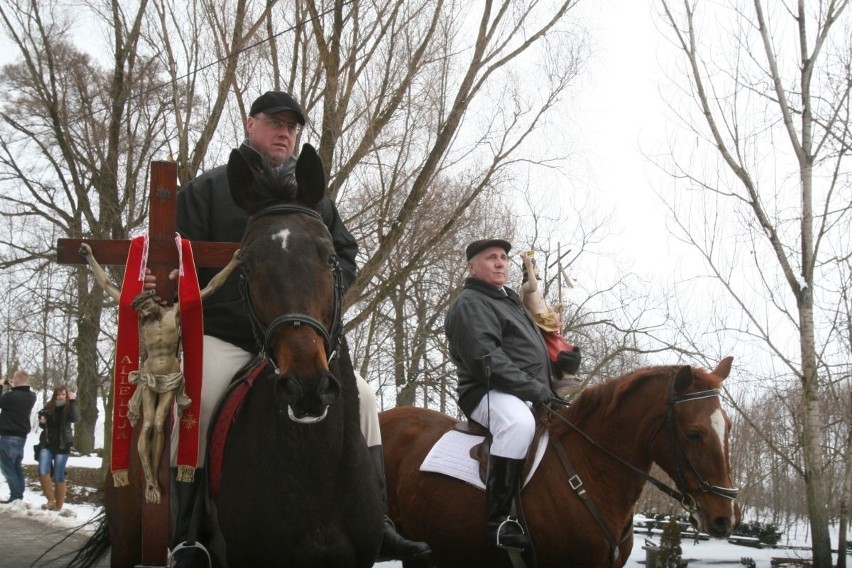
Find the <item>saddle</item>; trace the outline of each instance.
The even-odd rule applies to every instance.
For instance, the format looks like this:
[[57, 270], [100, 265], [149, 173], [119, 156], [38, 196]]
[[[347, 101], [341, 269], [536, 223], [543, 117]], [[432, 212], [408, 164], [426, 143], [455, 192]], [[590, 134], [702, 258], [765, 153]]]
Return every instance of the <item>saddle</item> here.
[[[453, 430], [469, 435], [485, 437], [482, 442], [473, 446], [469, 453], [470, 458], [477, 461], [479, 465], [479, 475], [482, 482], [486, 484], [488, 459], [492, 437], [487, 428], [474, 420], [458, 421], [454, 426]], [[547, 430], [547, 423], [537, 416], [535, 434], [525, 459], [521, 479], [526, 479], [534, 465], [534, 461], [542, 436]]]

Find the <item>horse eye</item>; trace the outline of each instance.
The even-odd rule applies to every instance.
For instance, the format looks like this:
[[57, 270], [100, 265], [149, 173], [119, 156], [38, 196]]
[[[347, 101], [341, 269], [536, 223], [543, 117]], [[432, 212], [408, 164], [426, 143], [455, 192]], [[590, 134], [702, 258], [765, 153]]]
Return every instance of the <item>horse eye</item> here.
[[686, 432], [686, 436], [687, 440], [695, 442], [700, 441], [701, 441], [702, 437], [701, 433], [699, 431], [695, 430], [690, 430]]

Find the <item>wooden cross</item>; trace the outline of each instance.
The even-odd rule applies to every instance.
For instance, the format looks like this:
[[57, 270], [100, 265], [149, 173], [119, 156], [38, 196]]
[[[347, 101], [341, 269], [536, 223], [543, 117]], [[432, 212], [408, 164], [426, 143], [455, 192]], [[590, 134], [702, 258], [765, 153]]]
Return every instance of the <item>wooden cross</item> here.
[[[175, 241], [175, 223], [177, 188], [177, 165], [173, 162], [154, 161], [151, 165], [150, 186], [148, 266], [157, 279], [156, 288], [157, 295], [170, 303], [176, 296], [177, 282], [168, 278], [169, 273], [178, 266], [178, 253]], [[157, 504], [147, 503], [140, 488], [142, 531], [142, 553], [141, 564], [147, 566], [166, 566], [170, 535], [169, 490], [169, 465], [170, 459], [169, 432], [166, 432], [166, 441], [157, 476], [162, 489], [161, 502]], [[84, 241], [91, 246], [94, 256], [101, 265], [125, 265], [131, 240], [79, 239], [59, 239], [57, 245], [57, 261], [61, 264], [87, 264], [85, 259], [80, 253], [81, 245]], [[192, 242], [193, 254], [196, 267], [220, 268], [226, 265], [238, 247], [237, 243]], [[131, 452], [131, 461], [139, 479], [130, 482], [134, 486], [144, 488], [144, 482], [140, 482], [142, 473], [137, 453]], [[136, 449], [138, 432], [134, 431], [132, 447]]]

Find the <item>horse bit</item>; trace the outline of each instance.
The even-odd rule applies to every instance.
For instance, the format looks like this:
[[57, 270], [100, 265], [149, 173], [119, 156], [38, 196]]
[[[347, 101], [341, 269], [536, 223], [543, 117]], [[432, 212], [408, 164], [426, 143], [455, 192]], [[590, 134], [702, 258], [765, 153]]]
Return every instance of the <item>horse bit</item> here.
[[[244, 264], [240, 276], [240, 289], [252, 326], [252, 330], [256, 341], [261, 348], [261, 353], [278, 372], [277, 364], [271, 356], [271, 342], [274, 332], [283, 325], [291, 325], [297, 328], [303, 324], [313, 328], [322, 337], [329, 362], [337, 356], [341, 342], [341, 300], [343, 293], [342, 272], [335, 254], [332, 268], [334, 284], [334, 301], [332, 327], [330, 331], [318, 320], [309, 315], [301, 313], [294, 313], [278, 316], [266, 326], [260, 322], [252, 305], [247, 278], [249, 270]], [[280, 214], [304, 214], [318, 220], [328, 233], [328, 229], [319, 212], [304, 206], [293, 204], [277, 204], [263, 208], [250, 217], [248, 226], [261, 217]]]

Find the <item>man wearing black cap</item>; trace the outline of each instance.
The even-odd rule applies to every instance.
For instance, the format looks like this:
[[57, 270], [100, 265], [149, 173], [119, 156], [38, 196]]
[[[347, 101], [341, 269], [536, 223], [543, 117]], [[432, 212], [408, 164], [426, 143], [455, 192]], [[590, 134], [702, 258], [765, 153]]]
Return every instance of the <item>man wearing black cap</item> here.
[[531, 316], [521, 304], [518, 294], [505, 286], [508, 275], [510, 243], [499, 238], [473, 241], [466, 248], [469, 275], [460, 294], [447, 313], [445, 327], [451, 358], [457, 367], [459, 406], [469, 418], [489, 428], [492, 438], [486, 480], [487, 518], [487, 537], [489, 542], [501, 548], [526, 549], [531, 541], [521, 527], [510, 515], [512, 500], [535, 429], [535, 418], [530, 408], [535, 404], [547, 403], [551, 399], [549, 358], [545, 343]]
[[[233, 273], [217, 292], [203, 303], [204, 333], [200, 428], [202, 442], [200, 451], [203, 456], [211, 418], [232, 377], [258, 352], [250, 321], [244, 310], [238, 284], [239, 274]], [[306, 121], [302, 107], [289, 93], [270, 90], [257, 98], [251, 106], [246, 123], [246, 139], [238, 149], [249, 164], [256, 168], [280, 169], [282, 173], [294, 175], [296, 142]], [[187, 239], [222, 242], [241, 242], [249, 217], [231, 198], [225, 165], [201, 174], [179, 191], [177, 203], [177, 229]], [[340, 267], [345, 293], [356, 277], [357, 243], [343, 223], [333, 202], [324, 197], [319, 205], [321, 215], [332, 236]], [[384, 490], [384, 466], [375, 395], [366, 382], [358, 378], [362, 429]], [[409, 541], [398, 534], [386, 517], [380, 559], [410, 560], [427, 556], [431, 551], [425, 543]], [[197, 487], [195, 483], [176, 483], [177, 517], [175, 521], [175, 544], [182, 542], [188, 533]], [[203, 288], [219, 270], [199, 268], [199, 285]], [[148, 275], [145, 287], [154, 288], [155, 279]], [[194, 479], [199, 480], [204, 476], [197, 472]]]

